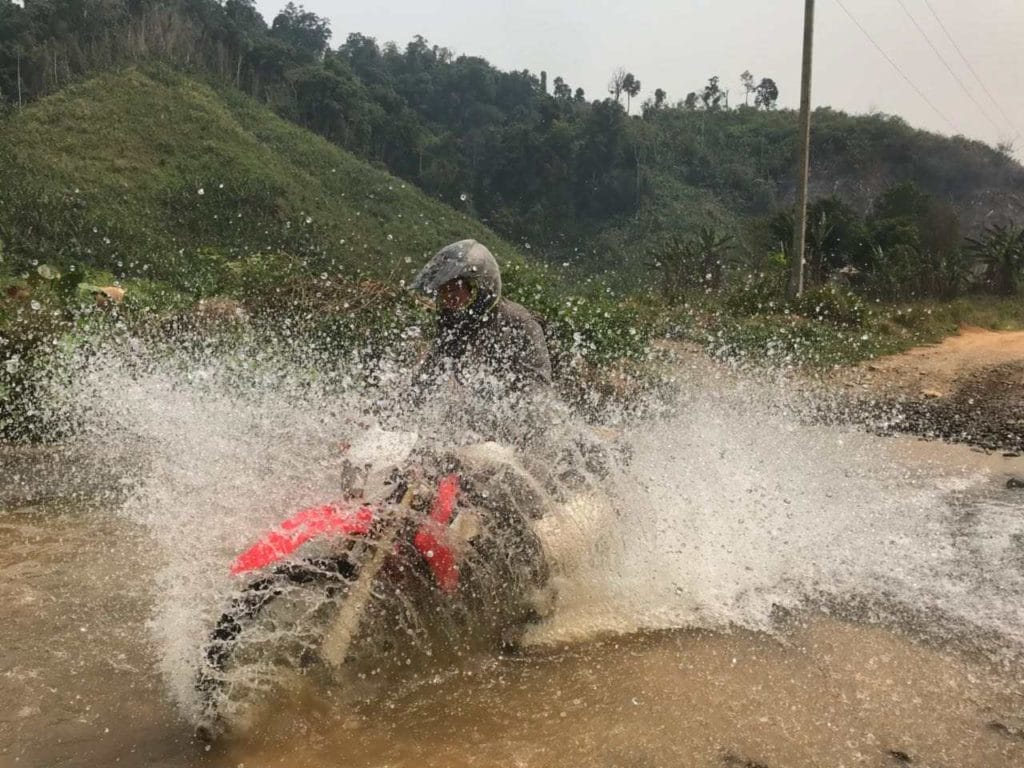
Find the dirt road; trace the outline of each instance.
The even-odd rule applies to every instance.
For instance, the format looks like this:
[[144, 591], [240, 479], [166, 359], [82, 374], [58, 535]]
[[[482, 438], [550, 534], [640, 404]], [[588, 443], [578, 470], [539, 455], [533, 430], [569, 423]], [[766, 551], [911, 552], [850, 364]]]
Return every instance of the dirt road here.
[[877, 412], [881, 409], [895, 409], [896, 417], [890, 425], [894, 430], [968, 443], [989, 449], [1015, 453], [1024, 451], [1024, 332], [998, 332], [965, 326], [960, 333], [937, 344], [915, 348], [900, 354], [876, 359], [842, 371], [836, 375], [837, 382], [852, 390], [856, 399], [866, 403]]

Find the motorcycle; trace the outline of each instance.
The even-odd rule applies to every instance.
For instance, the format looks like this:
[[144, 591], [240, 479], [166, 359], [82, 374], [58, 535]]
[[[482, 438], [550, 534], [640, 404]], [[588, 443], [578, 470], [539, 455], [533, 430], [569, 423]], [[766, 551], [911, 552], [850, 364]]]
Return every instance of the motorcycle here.
[[261, 702], [265, 702], [292, 676], [314, 674], [351, 687], [384, 667], [407, 667], [441, 649], [458, 654], [476, 644], [514, 644], [523, 627], [551, 610], [550, 569], [537, 526], [550, 502], [544, 490], [517, 463], [509, 450], [490, 442], [439, 453], [425, 448], [415, 435], [378, 431], [368, 452], [351, 449], [342, 472], [343, 494], [339, 500], [292, 514], [235, 559], [230, 571], [241, 583], [207, 639], [194, 684], [200, 702], [195, 735], [206, 744], [231, 731], [245, 730]]

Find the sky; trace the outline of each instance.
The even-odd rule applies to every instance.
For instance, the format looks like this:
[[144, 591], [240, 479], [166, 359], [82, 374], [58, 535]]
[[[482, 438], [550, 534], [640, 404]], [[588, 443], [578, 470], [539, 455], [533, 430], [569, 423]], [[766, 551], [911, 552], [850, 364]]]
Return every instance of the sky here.
[[[744, 70], [777, 81], [781, 106], [798, 107], [804, 3], [799, 0], [526, 0], [361, 0], [304, 0], [305, 9], [330, 18], [335, 48], [351, 31], [403, 45], [418, 34], [457, 53], [482, 56], [499, 68], [548, 72], [549, 87], [555, 76], [585, 89], [588, 99], [605, 98], [611, 72], [621, 66], [641, 80], [643, 93], [632, 109], [659, 87], [673, 102], [702, 87], [711, 75], [719, 75], [733, 105], [744, 99], [739, 77]], [[812, 100], [815, 106], [828, 106], [856, 114], [878, 112], [899, 115], [913, 125], [947, 135], [960, 134], [987, 142], [1014, 141], [1017, 158], [1024, 158], [1024, 12], [1024, 0], [817, 0]], [[914, 85], [908, 84], [843, 10], [844, 6]], [[285, 1], [258, 0], [257, 5], [269, 24]], [[988, 90], [986, 94], [936, 19], [936, 14]]]

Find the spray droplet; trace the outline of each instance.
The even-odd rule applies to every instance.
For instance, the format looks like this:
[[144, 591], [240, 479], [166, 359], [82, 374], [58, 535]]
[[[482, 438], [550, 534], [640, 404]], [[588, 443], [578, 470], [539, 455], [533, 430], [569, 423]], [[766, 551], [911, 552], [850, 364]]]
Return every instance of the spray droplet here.
[[199, 188], [197, 192], [198, 195], [201, 196], [205, 195], [205, 191], [204, 188]]
[[43, 307], [37, 300], [33, 300], [30, 302], [30, 306], [33, 311], [38, 311]]
[[460, 194], [460, 201], [465, 202], [468, 200], [468, 195], [464, 192]]

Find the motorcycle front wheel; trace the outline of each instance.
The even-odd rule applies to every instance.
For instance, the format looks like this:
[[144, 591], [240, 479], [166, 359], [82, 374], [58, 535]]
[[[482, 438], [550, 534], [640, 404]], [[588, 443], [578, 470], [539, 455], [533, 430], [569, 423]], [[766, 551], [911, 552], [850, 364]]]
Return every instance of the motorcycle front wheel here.
[[217, 622], [204, 648], [195, 684], [199, 700], [199, 714], [195, 730], [196, 737], [203, 742], [213, 741], [230, 729], [246, 725], [256, 704], [288, 677], [303, 674], [315, 658], [326, 627], [358, 579], [360, 558], [351, 550], [338, 557], [313, 559], [279, 566], [269, 574], [251, 582], [234, 598]]

